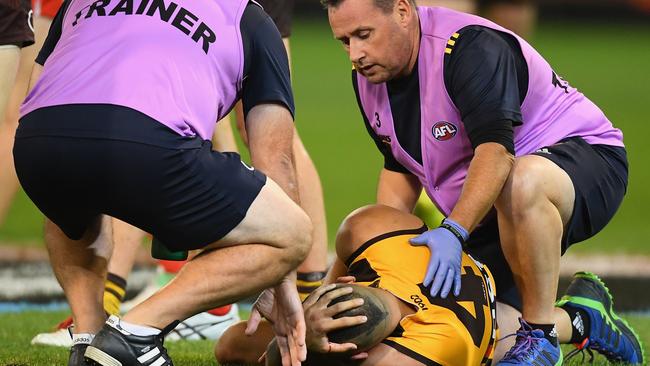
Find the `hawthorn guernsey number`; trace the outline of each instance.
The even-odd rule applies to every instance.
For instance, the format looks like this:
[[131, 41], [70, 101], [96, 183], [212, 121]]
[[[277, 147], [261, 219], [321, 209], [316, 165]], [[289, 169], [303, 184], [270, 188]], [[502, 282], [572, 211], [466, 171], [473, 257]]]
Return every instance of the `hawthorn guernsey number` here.
[[170, 23], [186, 35], [190, 36], [192, 40], [201, 45], [204, 52], [208, 55], [210, 45], [215, 42], [216, 38], [214, 31], [207, 26], [204, 22], [199, 22], [199, 17], [172, 1], [166, 6], [163, 0], [119, 0], [115, 1], [107, 0], [97, 0], [87, 7], [81, 10], [75, 15], [75, 19], [72, 25], [76, 26], [81, 19], [86, 19], [96, 16], [114, 16], [118, 14], [131, 15], [145, 15], [153, 17], [157, 12], [157, 15], [162, 21]]

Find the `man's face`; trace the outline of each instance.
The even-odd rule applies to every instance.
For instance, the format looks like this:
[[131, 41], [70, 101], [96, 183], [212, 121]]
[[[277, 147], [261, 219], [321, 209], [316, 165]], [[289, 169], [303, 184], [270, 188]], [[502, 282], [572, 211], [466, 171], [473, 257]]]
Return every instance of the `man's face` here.
[[373, 83], [381, 83], [398, 76], [402, 76], [408, 68], [409, 61], [411, 57], [412, 41], [408, 29], [408, 19], [405, 18], [404, 7], [408, 5], [408, 1], [397, 1], [393, 11], [386, 13], [375, 5], [373, 0], [345, 0], [336, 7], [330, 7], [328, 11], [329, 21], [335, 38], [341, 42], [356, 70]]

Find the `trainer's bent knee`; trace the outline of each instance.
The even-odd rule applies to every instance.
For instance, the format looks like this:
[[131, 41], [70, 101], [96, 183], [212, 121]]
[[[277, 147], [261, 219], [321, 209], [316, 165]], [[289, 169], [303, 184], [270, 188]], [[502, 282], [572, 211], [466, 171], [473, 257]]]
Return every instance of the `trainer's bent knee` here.
[[313, 226], [311, 221], [307, 214], [302, 211], [293, 229], [292, 237], [293, 237], [291, 242], [287, 249], [291, 252], [290, 257], [292, 264], [296, 267], [305, 260], [311, 249], [313, 241]]
[[545, 172], [544, 167], [538, 159], [545, 159], [537, 156], [525, 156], [515, 160], [513, 167], [505, 183], [502, 191], [496, 202], [496, 206], [504, 212], [516, 215], [532, 207], [535, 200], [541, 198], [543, 194], [542, 186]]

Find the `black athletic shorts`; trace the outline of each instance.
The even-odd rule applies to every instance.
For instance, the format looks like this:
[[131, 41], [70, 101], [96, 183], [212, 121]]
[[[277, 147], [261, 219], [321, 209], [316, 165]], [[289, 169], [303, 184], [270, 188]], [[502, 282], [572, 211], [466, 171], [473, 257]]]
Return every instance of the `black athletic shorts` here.
[[[556, 144], [541, 149], [532, 154], [549, 159], [565, 171], [571, 179], [575, 190], [575, 201], [572, 216], [564, 232], [562, 242], [562, 255], [573, 244], [586, 240], [601, 231], [612, 218], [619, 207], [626, 192], [628, 179], [628, 164], [625, 148], [603, 145], [590, 145], [579, 137], [564, 139]], [[468, 241], [468, 252], [489, 267], [495, 278], [498, 300], [521, 310], [521, 298], [515, 286], [511, 271], [501, 250], [496, 215], [493, 211], [486, 219], [483, 224], [472, 233]]]
[[34, 38], [33, 17], [30, 0], [4, 0], [0, 2], [0, 46], [9, 45], [14, 45], [22, 48], [34, 44]]
[[287, 38], [291, 35], [294, 6], [294, 0], [258, 0], [258, 1], [273, 20], [280, 33], [283, 38]]
[[266, 175], [243, 164], [238, 154], [214, 152], [210, 141], [180, 136], [164, 125], [137, 111], [124, 107], [109, 105], [65, 105], [38, 109], [21, 118], [14, 146], [15, 167], [22, 187], [39, 209], [71, 239], [78, 240], [101, 213], [118, 218], [150, 233], [172, 250], [199, 249], [222, 238], [242, 221], [252, 203], [266, 182]]

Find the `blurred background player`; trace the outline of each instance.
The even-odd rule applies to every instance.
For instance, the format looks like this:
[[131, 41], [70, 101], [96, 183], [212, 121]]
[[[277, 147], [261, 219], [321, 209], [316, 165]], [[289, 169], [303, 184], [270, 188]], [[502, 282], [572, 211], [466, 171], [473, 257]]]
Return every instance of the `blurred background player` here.
[[11, 150], [14, 135], [17, 123], [17, 109], [27, 93], [28, 84], [34, 57], [33, 49], [38, 47], [27, 47], [33, 44], [35, 40], [33, 20], [33, 14], [29, 0], [5, 0], [0, 3], [0, 226], [4, 220], [11, 200], [18, 187], [17, 179], [14, 171]]
[[524, 38], [529, 39], [535, 27], [537, 20], [537, 6], [534, 0], [420, 0], [416, 1], [419, 6], [441, 6], [468, 13], [478, 14], [493, 21], [498, 24], [514, 32]]
[[[337, 258], [329, 272], [324, 285], [304, 302], [307, 325], [308, 365], [321, 364], [340, 364], [353, 353], [367, 350], [368, 356], [363, 365], [400, 365], [405, 366], [431, 364], [466, 366], [486, 364], [492, 357], [496, 334], [494, 282], [487, 268], [466, 255], [462, 255], [464, 289], [456, 299], [432, 298], [422, 284], [422, 278], [430, 255], [425, 248], [411, 246], [408, 240], [427, 230], [422, 219], [387, 206], [373, 205], [354, 210], [341, 224], [336, 240]], [[269, 329], [258, 328], [258, 332], [251, 336], [244, 335], [244, 323], [229, 328], [215, 348], [216, 359], [222, 364], [239, 363], [255, 363], [264, 351], [272, 336]], [[383, 302], [383, 310], [368, 310], [364, 313], [354, 312], [355, 316], [339, 318], [336, 313], [360, 305], [355, 301], [328, 306], [337, 293], [343, 295], [341, 290], [332, 291], [331, 284], [346, 276], [354, 276], [358, 285], [369, 287], [369, 291], [379, 292], [381, 300], [364, 298], [370, 302]], [[362, 347], [358, 349], [352, 344], [353, 340]], [[320, 361], [314, 364], [314, 355]], [[368, 316], [365, 323], [361, 316]]]

